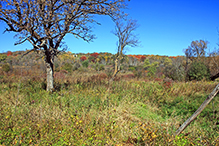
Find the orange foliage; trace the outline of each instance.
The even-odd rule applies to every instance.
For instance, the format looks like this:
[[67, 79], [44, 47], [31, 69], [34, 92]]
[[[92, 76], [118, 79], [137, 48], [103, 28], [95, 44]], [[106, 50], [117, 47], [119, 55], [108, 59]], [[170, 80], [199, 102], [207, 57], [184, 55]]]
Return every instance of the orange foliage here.
[[87, 60], [86, 56], [83, 56], [79, 59], [82, 61]]
[[147, 58], [143, 55], [127, 55], [128, 57], [132, 57], [138, 59], [139, 61], [143, 61]]
[[169, 56], [169, 58], [177, 59], [176, 58], [178, 57], [174, 56]]
[[7, 53], [7, 56], [11, 56], [12, 54], [11, 50], [10, 52], [9, 50]]
[[89, 55], [92, 56], [96, 59], [99, 55], [99, 53], [93, 53]]

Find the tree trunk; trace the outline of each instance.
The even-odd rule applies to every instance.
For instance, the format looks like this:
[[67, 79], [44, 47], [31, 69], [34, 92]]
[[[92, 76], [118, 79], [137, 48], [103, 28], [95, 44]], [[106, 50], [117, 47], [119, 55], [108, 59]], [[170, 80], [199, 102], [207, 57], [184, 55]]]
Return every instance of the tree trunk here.
[[209, 95], [206, 99], [196, 111], [193, 115], [184, 122], [180, 128], [176, 131], [175, 135], [179, 135], [192, 121], [196, 119], [196, 118], [204, 109], [217, 94], [219, 90], [219, 83], [215, 88]]
[[121, 61], [117, 58], [116, 57], [115, 64], [115, 69], [111, 79], [109, 81], [109, 85], [111, 85], [111, 84], [120, 70], [118, 69], [120, 68], [119, 61]]
[[46, 65], [47, 79], [47, 91], [51, 91], [50, 92], [52, 91], [54, 87], [53, 82], [54, 78], [53, 74], [54, 76], [54, 67], [53, 69], [54, 63], [53, 65], [54, 61], [54, 57], [50, 51], [48, 50], [46, 50], [45, 55], [46, 55], [45, 58]]
[[53, 69], [53, 65], [50, 61], [50, 63], [46, 63], [46, 67], [47, 77], [47, 91], [52, 91], [53, 87], [53, 73], [54, 75]]

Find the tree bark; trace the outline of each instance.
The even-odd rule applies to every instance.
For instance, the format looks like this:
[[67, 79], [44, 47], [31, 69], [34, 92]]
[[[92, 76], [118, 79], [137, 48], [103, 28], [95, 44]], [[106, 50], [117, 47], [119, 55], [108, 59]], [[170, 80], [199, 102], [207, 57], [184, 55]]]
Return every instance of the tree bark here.
[[46, 63], [47, 78], [47, 91], [52, 91], [53, 87], [54, 87], [53, 84], [53, 73], [54, 75], [53, 69], [53, 65], [50, 61], [50, 63]]
[[209, 95], [206, 99], [196, 111], [191, 117], [186, 120], [176, 132], [175, 135], [179, 135], [192, 121], [196, 119], [196, 118], [204, 109], [217, 94], [219, 91], [219, 83]]
[[51, 91], [50, 92], [52, 91], [54, 87], [53, 82], [54, 78], [53, 74], [54, 76], [54, 67], [53, 69], [54, 63], [53, 65], [54, 61], [54, 55], [47, 49], [46, 48], [45, 54], [46, 58], [45, 59], [46, 64], [47, 80], [47, 91]]
[[120, 61], [117, 57], [115, 61], [115, 67], [114, 65], [115, 69], [111, 79], [109, 81], [109, 85], [111, 85], [119, 71], [120, 71], [120, 62], [119, 64]]

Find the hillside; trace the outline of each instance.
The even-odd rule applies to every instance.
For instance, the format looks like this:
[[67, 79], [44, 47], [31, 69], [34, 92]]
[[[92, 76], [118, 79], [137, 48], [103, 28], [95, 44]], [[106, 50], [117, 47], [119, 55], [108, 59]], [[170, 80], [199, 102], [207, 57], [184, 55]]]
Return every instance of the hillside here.
[[55, 88], [52, 93], [45, 91], [46, 83], [46, 75], [44, 62], [41, 54], [33, 52], [21, 58], [21, 54], [25, 52], [10, 52], [12, 53], [1, 54], [0, 89], [0, 144], [3, 145], [105, 145], [213, 145], [219, 145], [218, 136], [218, 110], [219, 102], [218, 95], [206, 108], [185, 130], [180, 136], [173, 136], [176, 130], [187, 118], [191, 116], [215, 87], [218, 83], [206, 80], [185, 82], [185, 72], [186, 58], [182, 56], [175, 57], [146, 55], [126, 55], [122, 63], [122, 69], [115, 79], [110, 89], [108, 82], [112, 75], [114, 67], [113, 59], [115, 55], [108, 53], [74, 54], [69, 52], [60, 54], [55, 60], [54, 67]]

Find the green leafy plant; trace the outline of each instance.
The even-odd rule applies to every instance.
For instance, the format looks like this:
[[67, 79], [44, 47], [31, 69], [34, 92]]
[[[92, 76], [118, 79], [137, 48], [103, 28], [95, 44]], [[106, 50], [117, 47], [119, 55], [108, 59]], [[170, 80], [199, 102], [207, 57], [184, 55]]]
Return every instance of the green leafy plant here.
[[178, 146], [182, 146], [189, 145], [189, 143], [187, 139], [186, 139], [182, 136], [176, 136], [174, 142], [173, 140], [174, 144], [174, 145]]
[[6, 63], [7, 64], [3, 64], [2, 66], [2, 70], [6, 72], [9, 72], [11, 70], [11, 66], [10, 65]]
[[153, 63], [149, 65], [147, 71], [148, 71], [147, 76], [150, 77], [155, 77], [156, 71], [157, 73], [158, 62], [153, 62]]
[[182, 66], [178, 67], [177, 67], [173, 65], [169, 65], [171, 66], [166, 66], [164, 70], [163, 71], [163, 72], [165, 76], [174, 80], [183, 81], [185, 78], [185, 72], [183, 67]]
[[95, 70], [98, 71], [105, 70], [105, 66], [102, 64], [96, 63], [95, 66]]
[[87, 68], [89, 64], [89, 60], [86, 60], [82, 62], [82, 66]]
[[81, 66], [81, 64], [77, 62], [75, 63], [74, 63], [73, 67], [73, 71], [78, 70]]
[[84, 67], [82, 66], [78, 68], [78, 71], [85, 72], [89, 71], [88, 70], [87, 67]]
[[143, 68], [144, 67], [146, 70], [149, 66], [150, 68], [150, 63], [149, 59], [145, 59], [144, 62]]
[[5, 60], [7, 57], [7, 55], [5, 54], [0, 54], [0, 62]]
[[143, 76], [144, 72], [143, 66], [137, 66], [136, 66], [134, 71], [133, 69], [133, 73], [135, 77], [139, 78]]
[[187, 76], [188, 75], [189, 80], [198, 80], [198, 81], [203, 79], [207, 79], [208, 80], [210, 76], [210, 72], [208, 68], [204, 63], [199, 61], [200, 62], [196, 62], [196, 61], [192, 63], [189, 68], [188, 72]]
[[62, 66], [62, 70], [67, 70], [68, 72], [72, 72], [73, 70], [73, 65], [70, 63], [66, 63]]
[[129, 67], [129, 71], [134, 71], [135, 69], [135, 67], [131, 66]]

